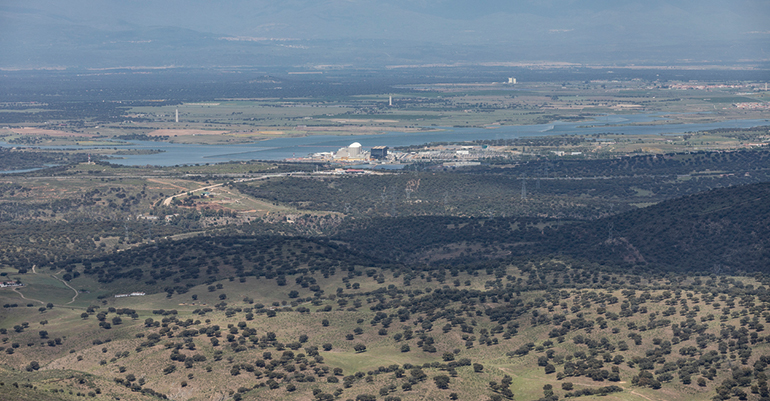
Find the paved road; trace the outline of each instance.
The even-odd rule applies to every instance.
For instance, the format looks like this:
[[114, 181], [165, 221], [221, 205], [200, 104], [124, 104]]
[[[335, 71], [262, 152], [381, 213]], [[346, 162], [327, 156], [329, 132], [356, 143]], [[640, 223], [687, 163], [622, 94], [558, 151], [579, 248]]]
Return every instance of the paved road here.
[[165, 199], [162, 203], [163, 206], [169, 206], [173, 200], [173, 199], [178, 197], [187, 195], [188, 193], [192, 193], [206, 190], [222, 186], [223, 184], [219, 183], [221, 184], [217, 184], [199, 188], [198, 189], [190, 190], [174, 195], [171, 196]]

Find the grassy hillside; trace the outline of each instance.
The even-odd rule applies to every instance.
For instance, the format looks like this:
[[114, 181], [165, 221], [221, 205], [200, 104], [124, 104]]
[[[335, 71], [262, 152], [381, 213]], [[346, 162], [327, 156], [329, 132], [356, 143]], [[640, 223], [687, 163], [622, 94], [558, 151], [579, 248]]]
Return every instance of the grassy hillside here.
[[286, 274], [286, 286], [277, 286], [274, 279], [249, 277], [226, 279], [191, 287], [184, 294], [154, 294], [123, 298], [83, 299], [38, 310], [38, 303], [30, 307], [9, 289], [0, 290], [4, 302], [0, 382], [30, 399], [78, 399], [77, 394], [126, 399], [181, 398], [305, 399], [331, 397], [350, 399], [370, 395], [380, 400], [396, 397], [405, 400], [450, 398], [484, 400], [515, 394], [514, 399], [533, 399], [613, 386], [605, 399], [702, 400], [721, 394], [740, 396], [744, 392], [753, 400], [765, 392], [764, 362], [770, 355], [764, 330], [767, 318], [766, 278], [753, 279], [709, 276], [654, 278], [604, 272], [597, 266], [572, 263], [556, 259], [500, 264], [492, 268], [424, 271], [374, 268], [360, 264], [326, 275], [319, 270]]

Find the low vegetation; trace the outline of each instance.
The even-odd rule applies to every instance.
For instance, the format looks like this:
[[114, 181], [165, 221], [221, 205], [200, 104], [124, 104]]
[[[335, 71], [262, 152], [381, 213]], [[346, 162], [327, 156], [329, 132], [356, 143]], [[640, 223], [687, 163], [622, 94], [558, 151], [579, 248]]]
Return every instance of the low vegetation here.
[[[338, 97], [304, 96], [296, 99], [223, 101], [212, 106], [191, 105], [189, 130], [228, 130], [214, 140], [152, 133], [168, 127], [172, 110], [184, 103], [214, 98], [218, 90], [155, 103], [132, 97], [124, 103], [98, 101], [89, 115], [89, 95], [67, 107], [6, 103], [0, 121], [12, 124], [58, 121], [57, 130], [82, 134], [78, 139], [5, 133], [6, 139], [22, 147], [0, 153], [11, 168], [55, 166], [0, 179], [0, 400], [162, 399], [217, 400], [553, 400], [577, 398], [615, 400], [768, 400], [770, 278], [767, 274], [770, 203], [768, 151], [756, 144], [767, 140], [767, 128], [692, 133], [662, 138], [639, 138], [615, 134], [479, 142], [473, 145], [502, 147], [511, 156], [483, 159], [478, 167], [455, 168], [432, 162], [416, 163], [403, 171], [361, 175], [332, 174], [327, 164], [249, 162], [165, 167], [116, 166], [99, 157], [132, 150], [114, 148], [91, 161], [81, 152], [50, 152], [26, 147], [80, 140], [115, 143], [130, 140], [226, 142], [254, 140], [268, 124], [284, 136], [352, 129], [338, 120], [361, 120], [360, 129], [386, 129], [379, 120], [392, 118], [410, 130], [414, 121], [465, 126], [580, 120], [632, 101], [649, 111], [714, 110], [691, 92], [682, 97], [656, 82], [653, 95], [639, 82], [552, 84], [544, 93], [432, 84], [423, 88], [399, 87], [398, 108], [384, 107], [385, 85], [367, 98], [353, 84], [335, 89]], [[625, 99], [598, 102], [607, 90], [624, 91]], [[553, 156], [564, 149], [591, 154], [579, 157]], [[574, 85], [588, 92], [584, 98], [567, 96]], [[294, 132], [300, 122], [308, 122], [308, 132]], [[237, 114], [258, 107], [261, 115]], [[291, 93], [304, 93], [295, 81]]]

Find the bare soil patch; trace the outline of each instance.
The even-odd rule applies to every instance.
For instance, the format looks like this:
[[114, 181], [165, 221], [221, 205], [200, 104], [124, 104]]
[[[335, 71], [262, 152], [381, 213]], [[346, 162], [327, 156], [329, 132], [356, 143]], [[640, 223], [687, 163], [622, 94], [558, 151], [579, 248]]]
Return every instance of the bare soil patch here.
[[195, 129], [159, 129], [150, 132], [146, 135], [153, 136], [186, 136], [209, 135], [219, 135], [224, 134], [230, 132], [228, 131], [205, 130]]

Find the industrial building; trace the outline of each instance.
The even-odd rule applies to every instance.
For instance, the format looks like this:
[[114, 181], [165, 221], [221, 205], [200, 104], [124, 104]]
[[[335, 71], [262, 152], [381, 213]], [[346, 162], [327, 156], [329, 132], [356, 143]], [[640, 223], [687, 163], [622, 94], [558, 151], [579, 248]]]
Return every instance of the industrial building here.
[[334, 155], [334, 160], [362, 161], [368, 159], [368, 155], [362, 150], [362, 146], [359, 142], [355, 142], [347, 147], [340, 148]]
[[388, 149], [390, 149], [386, 146], [376, 146], [371, 149], [370, 153], [370, 157], [373, 159], [382, 160], [387, 158]]

